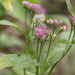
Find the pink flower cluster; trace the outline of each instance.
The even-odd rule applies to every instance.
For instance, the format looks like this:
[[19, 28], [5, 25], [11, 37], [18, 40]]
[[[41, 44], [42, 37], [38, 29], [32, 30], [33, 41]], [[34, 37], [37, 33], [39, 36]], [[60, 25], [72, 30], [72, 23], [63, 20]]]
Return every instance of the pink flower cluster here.
[[33, 19], [33, 23], [39, 22], [38, 21], [38, 20], [42, 22], [44, 21], [39, 17], [35, 18], [37, 19]]
[[47, 30], [46, 31], [46, 26], [38, 25], [35, 29], [35, 36], [37, 39], [41, 39], [41, 41], [44, 41], [46, 38], [47, 37], [49, 36], [51, 31], [49, 30], [51, 29]]
[[72, 16], [70, 16], [70, 21], [74, 26], [75, 24], [75, 18]]
[[65, 31], [67, 27], [65, 26], [60, 27], [61, 30]]
[[40, 10], [41, 6], [38, 4], [32, 4], [28, 1], [23, 1], [22, 3], [24, 7], [25, 7], [32, 10], [32, 11], [37, 12]]
[[51, 20], [53, 19], [50, 19], [46, 21], [48, 22], [46, 23], [57, 26], [62, 24], [63, 23], [60, 19], [59, 22], [57, 19]]

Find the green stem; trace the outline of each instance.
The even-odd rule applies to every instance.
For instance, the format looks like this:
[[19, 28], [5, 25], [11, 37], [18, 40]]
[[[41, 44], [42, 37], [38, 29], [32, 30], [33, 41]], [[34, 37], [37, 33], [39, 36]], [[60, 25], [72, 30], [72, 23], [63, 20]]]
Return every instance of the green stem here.
[[27, 35], [27, 28], [26, 24], [27, 12], [27, 8], [25, 8], [25, 31]]
[[[71, 30], [68, 40], [69, 41], [71, 37], [72, 32], [73, 30], [71, 25]], [[68, 44], [67, 44], [63, 54], [65, 53], [68, 47]]]
[[43, 46], [42, 45], [43, 42], [41, 42], [39, 54], [39, 61], [40, 63], [40, 58], [42, 51]]
[[[27, 36], [27, 28], [26, 24], [27, 14], [27, 8], [25, 8], [25, 32]], [[28, 37], [26, 37], [25, 42], [25, 50], [24, 52], [26, 55], [27, 51], [27, 41]], [[24, 68], [24, 75], [26, 75], [26, 68]]]
[[26, 75], [26, 68], [24, 68], [24, 75]]
[[[37, 59], [37, 63], [39, 63], [39, 38], [37, 41], [37, 47], [36, 51]], [[39, 66], [36, 66], [36, 75], [39, 75]]]
[[[65, 50], [63, 51], [66, 51], [66, 52], [65, 53], [58, 62], [56, 62], [50, 70], [48, 74], [49, 75], [50, 75], [54, 68], [58, 63], [68, 52], [72, 46], [73, 45], [68, 46], [70, 47], [66, 46]], [[69, 41], [71, 37], [72, 31], [73, 30], [71, 26], [71, 30], [68, 41]], [[72, 42], [73, 42], [74, 36], [73, 34]], [[74, 32], [75, 34], [75, 29]], [[67, 47], [69, 48], [68, 49], [67, 48]], [[68, 50], [67, 51], [66, 50], [67, 49]]]
[[[27, 54], [29, 54], [30, 47], [31, 45], [31, 40], [29, 43], [29, 46], [27, 50]], [[34, 14], [32, 14], [31, 17], [31, 21], [30, 26], [32, 24], [32, 20], [34, 16]], [[29, 27], [28, 33], [28, 37], [29, 37], [30, 29], [32, 28]]]
[[61, 32], [59, 32], [54, 38], [52, 41], [54, 41]]
[[27, 54], [29, 54], [29, 52], [31, 44], [31, 39], [29, 45], [29, 46], [27, 50]]
[[40, 75], [42, 75], [46, 62], [49, 55], [50, 50], [51, 46], [51, 41], [54, 33], [56, 28], [55, 27], [52, 35], [52, 36], [51, 36], [49, 45], [48, 50], [44, 63], [42, 68], [41, 71]]

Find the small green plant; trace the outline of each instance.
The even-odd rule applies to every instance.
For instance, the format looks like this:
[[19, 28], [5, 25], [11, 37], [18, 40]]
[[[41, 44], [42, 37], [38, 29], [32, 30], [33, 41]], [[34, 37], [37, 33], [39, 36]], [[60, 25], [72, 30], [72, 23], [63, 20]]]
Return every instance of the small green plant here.
[[[58, 39], [60, 40], [55, 39], [59, 36], [59, 34], [65, 31], [67, 27], [65, 26], [61, 26], [62, 23], [64, 23], [60, 20], [54, 19], [50, 19], [46, 21], [49, 26], [49, 27], [45, 24], [43, 19], [39, 16], [35, 18], [34, 18], [37, 12], [40, 10], [41, 6], [38, 4], [32, 4], [28, 1], [23, 1], [22, 4], [25, 10], [25, 33], [19, 28], [14, 24], [10, 22], [5, 20], [1, 20], [0, 23], [2, 25], [7, 25], [13, 27], [19, 31], [24, 35], [26, 40], [25, 41], [25, 48], [24, 53], [14, 54], [10, 54], [4, 55], [1, 57], [0, 58], [0, 69], [2, 69], [8, 67], [13, 66], [17, 69], [23, 69], [23, 75], [27, 75], [27, 68], [33, 66], [35, 66], [36, 72], [36, 74], [34, 75], [44, 75], [47, 70], [49, 70], [47, 75], [50, 75], [54, 68], [57, 64], [68, 52], [75, 43], [75, 38], [74, 40], [75, 32], [75, 18], [73, 16], [75, 16], [74, 11], [71, 5], [69, 0], [65, 0], [67, 4], [68, 8], [72, 9], [72, 12], [70, 9], [70, 12], [74, 15], [72, 16], [70, 17], [71, 29], [68, 39], [69, 40], [63, 39]], [[33, 58], [29, 55], [30, 49], [32, 42], [33, 42], [35, 41], [37, 42], [36, 49], [36, 61], [38, 62], [35, 62]], [[55, 43], [61, 43], [65, 45], [65, 50], [63, 47], [62, 51], [60, 47], [60, 50], [56, 50], [56, 47], [55, 50], [52, 50], [52, 45]], [[47, 46], [46, 51], [43, 51], [43, 50], [45, 46], [46, 41], [50, 41], [47, 43], [49, 43], [48, 48]], [[28, 12], [31, 16], [30, 17], [30, 22], [27, 22], [27, 18], [28, 18], [27, 16]], [[59, 29], [57, 34], [54, 37], [54, 33], [55, 33], [57, 29]], [[12, 11], [12, 4], [10, 8], [7, 9]], [[26, 23], [30, 26], [28, 30], [27, 27]], [[68, 6], [69, 4], [71, 7], [71, 8]], [[9, 2], [12, 3], [14, 2]], [[72, 34], [73, 32], [73, 36]], [[50, 68], [51, 66], [51, 70]]]

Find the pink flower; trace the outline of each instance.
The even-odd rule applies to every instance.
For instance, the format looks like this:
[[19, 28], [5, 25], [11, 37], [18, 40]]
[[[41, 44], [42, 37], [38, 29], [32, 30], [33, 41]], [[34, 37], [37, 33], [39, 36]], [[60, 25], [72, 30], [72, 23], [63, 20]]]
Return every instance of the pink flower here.
[[46, 39], [46, 35], [42, 35], [41, 40], [42, 41], [44, 41]]
[[28, 7], [30, 3], [29, 1], [22, 1], [23, 6]]
[[40, 36], [39, 33], [35, 33], [35, 36], [37, 39], [41, 37]]
[[[45, 40], [46, 36], [49, 36], [50, 35], [50, 29], [49, 30], [46, 30], [46, 26], [39, 25], [35, 28], [35, 33], [39, 33], [36, 35], [36, 34], [35, 35], [36, 38], [39, 37], [39, 39], [41, 39], [42, 41]], [[38, 36], [37, 35], [38, 35]]]
[[34, 12], [38, 12], [40, 10], [41, 6], [36, 4], [34, 4], [32, 5], [32, 9]]
[[50, 22], [48, 19], [47, 21], [48, 25]]
[[61, 30], [65, 31], [66, 30], [66, 26], [64, 26], [60, 27]]
[[41, 7], [40, 10], [35, 14], [45, 14], [46, 16], [46, 11], [47, 13], [46, 8], [42, 7]]
[[49, 36], [51, 31], [50, 29], [46, 31], [45, 34], [47, 36]]
[[42, 18], [38, 17], [35, 19], [39, 20]]
[[29, 8], [31, 9], [32, 8], [32, 4], [29, 4], [28, 7]]
[[72, 16], [70, 16], [70, 22], [73, 24], [71, 25], [75, 25], [75, 18]]
[[59, 23], [56, 18], [55, 20], [54, 18], [53, 22], [56, 27]]
[[37, 17], [36, 20], [38, 20], [42, 22], [43, 20], [39, 17]]
[[60, 20], [58, 21], [60, 25], [61, 24], [64, 23]]
[[33, 23], [36, 23], [36, 19], [33, 19]]
[[42, 26], [42, 31], [44, 34], [46, 30], [46, 26]]
[[49, 20], [50, 24], [53, 24], [53, 20], [51, 19]]

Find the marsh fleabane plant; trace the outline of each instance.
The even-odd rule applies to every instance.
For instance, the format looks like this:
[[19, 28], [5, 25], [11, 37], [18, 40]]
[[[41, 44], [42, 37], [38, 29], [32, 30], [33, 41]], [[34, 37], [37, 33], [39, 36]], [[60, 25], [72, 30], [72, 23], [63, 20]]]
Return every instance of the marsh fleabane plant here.
[[[17, 27], [17, 26], [7, 21], [2, 20], [1, 22], [0, 20], [0, 24], [3, 24], [4, 21], [6, 24], [7, 25], [9, 26], [9, 24], [6, 23], [9, 23], [10, 23], [10, 25], [20, 31], [25, 37], [26, 41], [25, 39], [25, 48], [24, 53], [14, 54], [10, 54], [4, 55], [1, 57], [0, 58], [0, 67], [1, 67], [0, 69], [2, 69], [6, 67], [14, 66], [16, 69], [20, 69], [22, 70], [23, 68], [23, 75], [27, 75], [28, 71], [27, 69], [28, 67], [32, 68], [30, 67], [34, 66], [36, 70], [36, 74], [34, 75], [44, 75], [46, 72], [47, 70], [47, 74], [45, 75], [50, 75], [53, 70], [57, 64], [68, 52], [70, 50], [72, 46], [75, 42], [74, 38], [75, 32], [75, 19], [72, 15], [70, 18], [71, 27], [70, 36], [69, 34], [68, 40], [64, 39], [59, 39], [59, 40], [57, 39], [61, 33], [66, 31], [67, 27], [65, 26], [60, 26], [64, 23], [60, 20], [54, 19], [50, 19], [46, 21], [46, 24], [44, 23], [43, 18], [42, 18], [39, 16], [35, 18], [34, 18], [37, 12], [40, 10], [41, 6], [38, 4], [32, 4], [28, 1], [23, 1], [22, 4], [24, 8], [25, 12], [25, 33]], [[30, 54], [29, 55], [31, 45], [33, 41], [36, 41], [37, 45], [36, 46], [36, 55], [35, 53], [36, 57], [35, 56], [36, 63], [34, 60]], [[65, 49], [61, 51], [61, 49], [56, 52], [56, 47], [55, 50], [52, 50], [54, 42], [55, 43], [61, 43], [65, 45]], [[26, 15], [30, 14], [30, 20], [28, 23], [27, 20], [28, 16]], [[45, 51], [44, 50], [44, 49], [46, 45], [47, 42], [48, 44], [48, 45]], [[28, 29], [26, 24], [29, 24], [29, 29]], [[58, 32], [56, 35], [56, 30], [58, 30]], [[48, 25], [48, 26], [46, 25], [47, 23]], [[71, 34], [74, 33], [73, 35]], [[32, 41], [31, 39], [32, 37]]]

